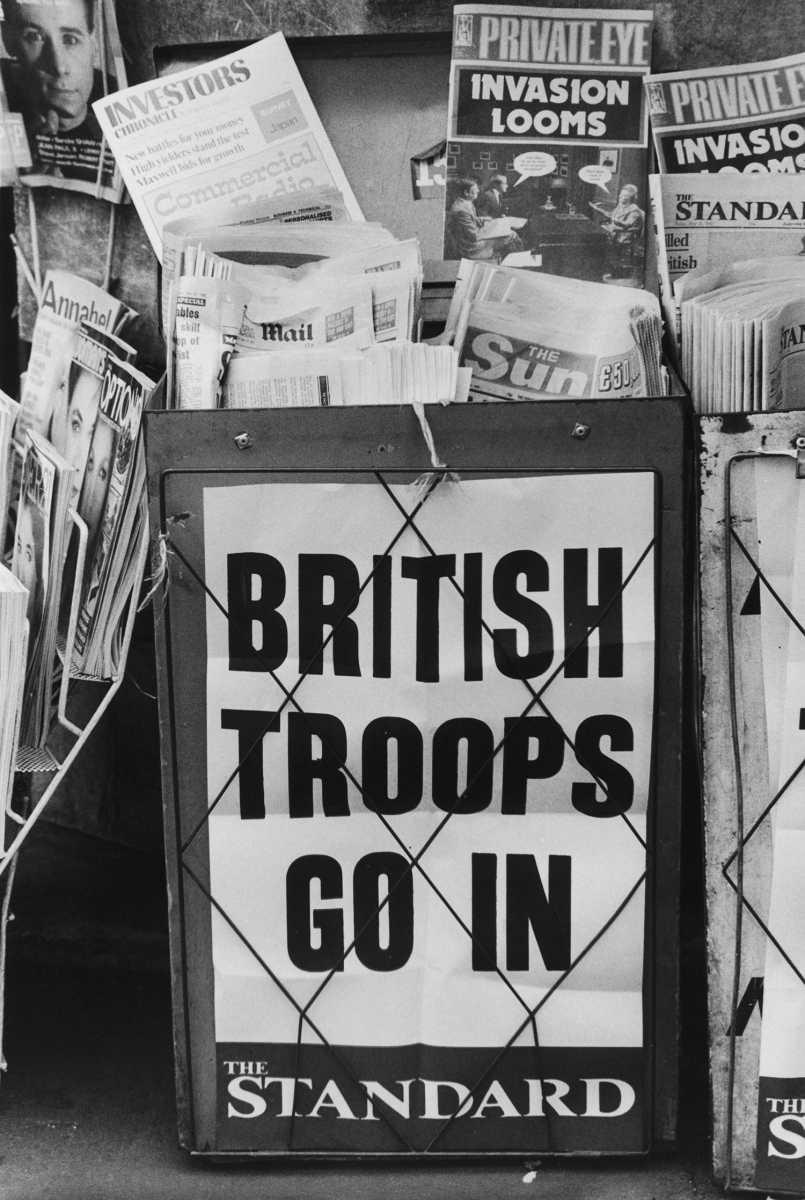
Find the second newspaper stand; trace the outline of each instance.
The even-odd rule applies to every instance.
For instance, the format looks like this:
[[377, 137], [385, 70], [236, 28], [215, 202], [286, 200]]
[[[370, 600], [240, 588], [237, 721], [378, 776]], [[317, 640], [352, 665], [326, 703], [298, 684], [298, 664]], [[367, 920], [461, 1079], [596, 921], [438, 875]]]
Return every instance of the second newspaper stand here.
[[479, 404], [427, 409], [426, 427], [409, 408], [148, 413], [146, 435], [155, 561], [168, 565], [157, 625], [180, 1141], [190, 1151], [213, 1156], [427, 1158], [487, 1154], [643, 1153], [675, 1133], [677, 1083], [679, 823], [691, 434], [684, 401]]

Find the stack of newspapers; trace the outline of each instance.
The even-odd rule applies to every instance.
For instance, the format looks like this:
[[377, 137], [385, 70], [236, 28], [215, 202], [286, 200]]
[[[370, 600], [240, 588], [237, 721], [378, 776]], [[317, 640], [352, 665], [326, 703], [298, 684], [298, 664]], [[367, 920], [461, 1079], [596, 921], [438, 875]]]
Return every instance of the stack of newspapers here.
[[666, 394], [661, 361], [662, 322], [658, 300], [653, 294], [638, 288], [620, 288], [462, 259], [443, 337], [455, 345], [460, 367], [472, 368], [471, 398], [528, 399], [654, 397]]
[[653, 175], [651, 187], [664, 314], [681, 373], [700, 413], [801, 408], [805, 385], [805, 176], [791, 175]]
[[463, 394], [455, 354], [449, 346], [414, 343], [422, 284], [422, 262], [417, 239], [398, 240], [380, 224], [339, 219], [345, 211], [337, 193], [306, 193], [304, 210], [264, 204], [212, 223], [187, 220], [166, 227], [162, 299], [171, 351], [167, 391], [176, 408], [322, 406], [377, 403], [448, 402]]
[[805, 93], [799, 83], [805, 70], [805, 55], [801, 51], [787, 58], [651, 76], [645, 83], [659, 173], [650, 179], [651, 206], [657, 241], [659, 278], [669, 346], [699, 412], [746, 411], [801, 407], [805, 378], [803, 285], [805, 257]]
[[27, 590], [28, 649], [22, 707], [21, 742], [30, 747], [44, 744], [51, 724], [54, 680], [61, 666], [72, 672], [108, 679], [119, 669], [121, 605], [136, 583], [137, 548], [146, 532], [144, 461], [139, 437], [142, 412], [153, 399], [156, 385], [134, 366], [135, 350], [118, 335], [133, 314], [124, 304], [85, 280], [60, 270], [46, 274], [18, 413], [10, 400], [0, 405], [0, 485], [5, 491], [11, 540], [10, 569]]

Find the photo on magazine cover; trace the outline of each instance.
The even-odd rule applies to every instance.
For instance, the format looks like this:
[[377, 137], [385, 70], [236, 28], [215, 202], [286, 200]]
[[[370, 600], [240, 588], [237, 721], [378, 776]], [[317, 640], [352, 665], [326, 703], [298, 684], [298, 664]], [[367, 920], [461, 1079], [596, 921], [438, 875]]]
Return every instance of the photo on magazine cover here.
[[652, 13], [627, 10], [573, 10], [465, 4], [454, 9], [446, 162], [444, 258], [498, 262], [557, 275], [641, 288], [645, 275], [648, 127], [642, 84], [650, 66]]
[[0, 77], [2, 92], [0, 103], [10, 123], [22, 121], [30, 157], [17, 161], [21, 181], [34, 186], [51, 186], [96, 195], [119, 202], [123, 190], [113, 156], [105, 143], [100, 125], [92, 109], [92, 103], [126, 84], [113, 6], [108, 0], [2, 0]]

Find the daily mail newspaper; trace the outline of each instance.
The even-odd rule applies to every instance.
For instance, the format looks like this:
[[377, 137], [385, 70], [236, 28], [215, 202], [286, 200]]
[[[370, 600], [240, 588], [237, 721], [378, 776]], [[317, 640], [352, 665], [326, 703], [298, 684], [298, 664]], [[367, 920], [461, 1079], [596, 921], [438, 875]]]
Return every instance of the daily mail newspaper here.
[[30, 186], [45, 186], [86, 193], [120, 203], [123, 189], [122, 181], [91, 105], [127, 83], [113, 0], [3, 0], [0, 9], [2, 20], [2, 43], [0, 57], [0, 125], [5, 133], [4, 142], [21, 181]]
[[[497, 259], [511, 250], [531, 253], [533, 265], [553, 274], [641, 285], [644, 277], [644, 250], [648, 129], [643, 82], [650, 69], [653, 14], [645, 10], [557, 9], [463, 3], [454, 8], [454, 17], [446, 157], [445, 258]], [[490, 239], [484, 223], [504, 217], [517, 219], [518, 232], [507, 239]]]
[[805, 180], [770, 174], [753, 175], [737, 182], [733, 174], [655, 174], [648, 178], [656, 237], [661, 299], [667, 327], [678, 348], [680, 325], [677, 281], [693, 270], [721, 267], [740, 259], [775, 257], [789, 255], [805, 263]]
[[226, 55], [202, 67], [195, 67], [124, 90], [93, 106], [158, 259], [162, 260], [162, 227], [169, 220], [218, 208], [227, 201], [234, 207], [332, 185], [343, 194], [349, 216], [360, 221], [360, 209], [281, 33], [276, 33], [246, 48]]
[[649, 76], [646, 85], [653, 136], [660, 172], [796, 173], [805, 170], [805, 54], [769, 61]]

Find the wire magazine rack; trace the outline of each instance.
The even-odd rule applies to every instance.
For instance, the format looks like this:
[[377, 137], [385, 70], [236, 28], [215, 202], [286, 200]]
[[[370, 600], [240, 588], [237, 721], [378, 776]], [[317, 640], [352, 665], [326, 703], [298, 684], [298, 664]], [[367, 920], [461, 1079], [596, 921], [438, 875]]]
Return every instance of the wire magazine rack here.
[[[87, 674], [71, 669], [80, 609], [81, 590], [88, 537], [86, 524], [74, 509], [70, 509], [67, 516], [74, 528], [77, 547], [76, 564], [65, 642], [56, 649], [61, 667], [55, 718], [51, 727], [49, 739], [57, 727], [64, 730], [74, 739], [66, 752], [61, 757], [46, 743], [39, 747], [19, 745], [16, 760], [16, 783], [4, 813], [6, 830], [13, 831], [10, 837], [5, 836], [0, 858], [0, 1004], [0, 1072], [6, 1067], [2, 1049], [6, 968], [7, 932], [15, 872], [20, 851], [110, 706], [123, 682], [148, 553], [148, 527], [146, 522], [140, 533], [128, 594], [120, 607], [120, 651], [117, 671], [110, 678]], [[71, 693], [76, 683], [90, 683], [97, 686], [98, 694], [89, 716], [83, 724], [77, 724], [69, 715]], [[28, 779], [38, 774], [51, 776], [34, 804], [30, 804]]]
[[[372, 912], [365, 914], [339, 961], [328, 969], [305, 1004], [291, 992], [210, 885], [207, 822], [252, 753], [260, 744], [264, 730], [208, 803], [204, 786], [185, 779], [188, 745], [177, 744], [176, 727], [188, 728], [188, 691], [203, 706], [198, 664], [187, 682], [176, 674], [190, 656], [185, 635], [208, 604], [227, 618], [226, 606], [206, 582], [197, 530], [187, 532], [202, 491], [225, 479], [245, 482], [293, 476], [296, 480], [348, 481], [351, 478], [376, 484], [377, 503], [391, 503], [399, 523], [386, 546], [374, 547], [376, 563], [389, 554], [405, 531], [415, 534], [426, 556], [439, 550], [418, 524], [424, 509], [450, 473], [434, 472], [411, 508], [402, 505], [391, 484], [415, 474], [417, 441], [404, 417], [387, 409], [338, 414], [337, 446], [325, 467], [317, 463], [320, 415], [292, 413], [297, 429], [281, 413], [156, 414], [147, 421], [152, 524], [166, 539], [174, 576], [163, 611], [157, 616], [178, 1086], [181, 1142], [193, 1151], [224, 1157], [233, 1152], [216, 1144], [214, 1082], [208, 1064], [214, 1056], [214, 1035], [211, 1033], [209, 924], [213, 914], [226, 925], [296, 1012], [295, 1079], [306, 1073], [309, 1032], [332, 1059], [335, 1069], [361, 1089], [359, 1074], [340, 1047], [328, 1039], [314, 1010], [366, 929], [379, 920], [401, 880], [389, 881], [389, 890]], [[614, 910], [603, 915], [596, 930], [542, 998], [533, 1006], [521, 994], [502, 968], [493, 970], [520, 1007], [521, 1020], [507, 1041], [485, 1063], [470, 1093], [475, 1095], [524, 1033], [532, 1046], [532, 1070], [541, 1081], [546, 1075], [536, 1016], [639, 894], [646, 894], [645, 1049], [653, 1051], [644, 1150], [656, 1140], [669, 1140], [675, 1123], [676, 948], [651, 933], [659, 915], [663, 923], [677, 911], [673, 882], [678, 851], [678, 810], [670, 793], [662, 803], [658, 790], [672, 792], [681, 754], [679, 734], [663, 738], [659, 714], [648, 834], [645, 840], [626, 814], [621, 815], [624, 837], [637, 838], [645, 852], [645, 868], [631, 880]], [[453, 412], [434, 414], [436, 445], [462, 478], [635, 469], [637, 465], [672, 469], [661, 437], [650, 453], [651, 431], [635, 445], [633, 407], [563, 404], [502, 406], [514, 425], [490, 454], [488, 429], [481, 441], [450, 424], [460, 418]], [[679, 495], [669, 502], [681, 523], [675, 530], [668, 524], [669, 496], [664, 475], [657, 494], [657, 527], [636, 561], [629, 564], [616, 603], [640, 570], [653, 570], [659, 591], [664, 568], [676, 572], [679, 625], [669, 630], [667, 600], [660, 600], [658, 638], [670, 638], [671, 650], [657, 654], [665, 673], [658, 692], [664, 696], [671, 671], [680, 686], [683, 640], [681, 519], [685, 504]], [[361, 781], [344, 764], [341, 769], [408, 862], [406, 875], [418, 874], [479, 954], [484, 952], [465, 915], [449, 899], [422, 859], [457, 810], [446, 811], [420, 848], [411, 850], [382, 813], [377, 812]], [[449, 1145], [458, 1111], [416, 1145], [388, 1114], [377, 1114], [392, 1139], [384, 1156], [430, 1157], [457, 1152]], [[550, 707], [550, 688], [569, 657], [581, 649], [605, 617], [603, 610], [538, 688], [523, 680], [523, 708], [518, 721], [534, 711], [557, 721]], [[300, 1136], [295, 1115], [282, 1148], [253, 1147], [247, 1154], [317, 1154]], [[291, 686], [266, 671], [282, 691], [281, 709], [307, 717], [298, 697], [310, 663]], [[604, 450], [600, 443], [592, 455], [568, 440], [589, 421], [601, 432], [611, 422]], [[557, 1150], [550, 1109], [539, 1122], [538, 1153], [568, 1152]], [[167, 459], [167, 446], [182, 447], [179, 461]], [[478, 406], [492, 429], [494, 406]], [[317, 659], [336, 635], [338, 621], [321, 645]], [[195, 794], [191, 810], [184, 810], [181, 795]], [[565, 746], [576, 751], [568, 730], [560, 729]], [[678, 491], [684, 492], [682, 463], [678, 464]], [[485, 636], [496, 641], [488, 622], [481, 618]], [[360, 583], [359, 595], [371, 584], [373, 572]], [[178, 617], [170, 596], [179, 587]], [[495, 744], [492, 759], [501, 752], [507, 736]], [[403, 464], [398, 465], [388, 451], [400, 450]], [[543, 454], [533, 455], [536, 432]], [[350, 466], [368, 454], [370, 465]], [[457, 581], [450, 582], [462, 600], [465, 597]]]

